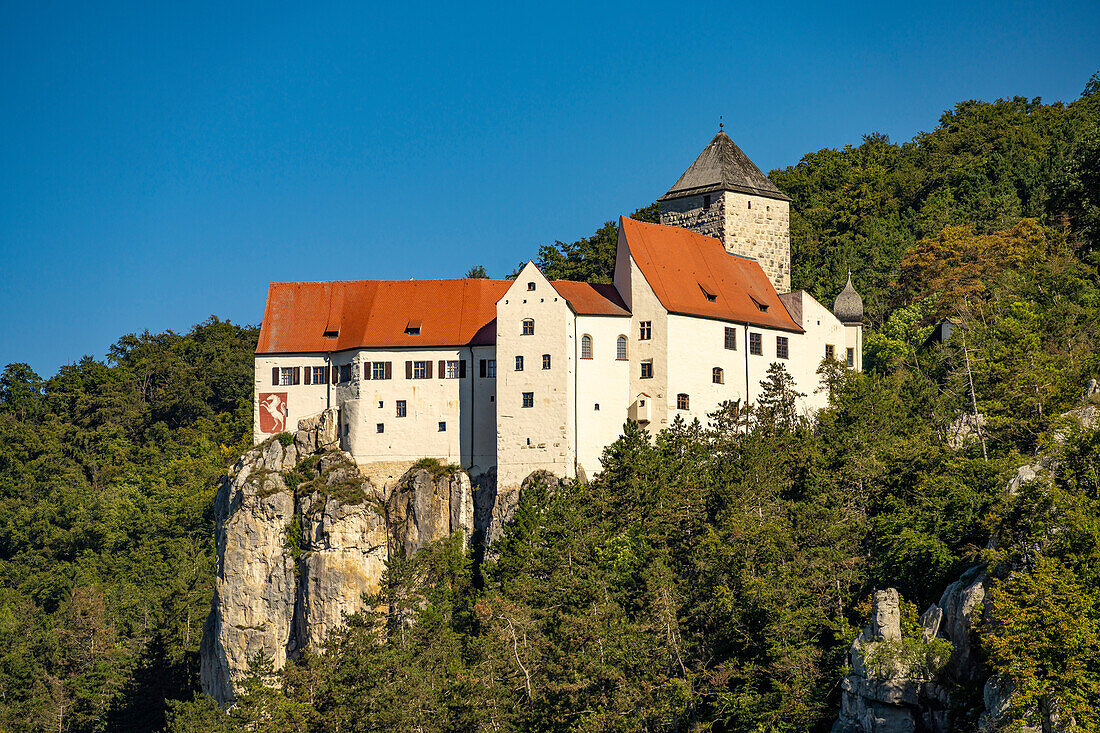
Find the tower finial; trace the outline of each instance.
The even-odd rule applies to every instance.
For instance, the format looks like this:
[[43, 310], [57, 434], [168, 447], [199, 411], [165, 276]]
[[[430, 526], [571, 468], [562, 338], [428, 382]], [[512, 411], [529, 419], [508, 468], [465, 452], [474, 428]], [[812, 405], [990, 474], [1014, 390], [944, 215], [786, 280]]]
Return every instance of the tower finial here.
[[723, 118], [722, 114], [721, 116], [720, 114], [720, 132], [722, 132], [724, 127]]

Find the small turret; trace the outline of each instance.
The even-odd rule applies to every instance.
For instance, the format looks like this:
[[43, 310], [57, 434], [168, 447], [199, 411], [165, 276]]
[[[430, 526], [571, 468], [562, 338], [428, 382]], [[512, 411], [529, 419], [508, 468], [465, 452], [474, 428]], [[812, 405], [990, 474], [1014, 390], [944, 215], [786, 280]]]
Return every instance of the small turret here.
[[863, 301], [861, 297], [852, 285], [851, 272], [849, 268], [847, 283], [844, 288], [836, 298], [832, 309], [833, 313], [841, 323], [848, 325], [861, 324], [864, 313]]

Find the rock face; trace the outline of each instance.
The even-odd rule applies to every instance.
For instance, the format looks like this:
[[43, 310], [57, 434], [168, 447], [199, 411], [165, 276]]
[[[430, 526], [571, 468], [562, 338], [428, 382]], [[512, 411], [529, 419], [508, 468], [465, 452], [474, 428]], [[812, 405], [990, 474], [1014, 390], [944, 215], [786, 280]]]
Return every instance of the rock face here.
[[386, 563], [391, 557], [411, 555], [426, 544], [459, 531], [468, 541], [473, 531], [474, 511], [470, 480], [460, 468], [436, 466], [411, 469], [393, 485], [376, 486], [360, 472], [349, 456], [334, 449], [338, 442], [334, 419], [322, 417], [303, 422], [287, 446], [275, 438], [247, 452], [230, 470], [215, 498], [216, 579], [211, 612], [205, 625], [200, 653], [203, 690], [224, 704], [234, 700], [235, 684], [247, 675], [250, 660], [260, 653], [273, 660], [276, 670], [305, 647], [320, 645], [329, 631], [343, 624], [345, 615], [364, 610], [363, 594], [377, 594]]
[[[945, 675], [958, 682], [971, 679], [981, 670], [975, 657], [976, 641], [974, 628], [986, 596], [988, 576], [981, 568], [974, 568], [946, 589], [938, 604], [931, 605], [920, 617], [920, 636], [905, 642], [901, 621], [901, 600], [895, 588], [877, 591], [873, 599], [871, 622], [854, 641], [850, 653], [851, 671], [842, 682], [842, 713], [833, 728], [834, 733], [905, 733], [950, 731], [949, 709], [950, 695], [941, 680]], [[937, 655], [948, 648], [943, 642], [950, 642], [950, 656], [937, 660]], [[935, 659], [931, 668], [917, 662], [923, 659]]]

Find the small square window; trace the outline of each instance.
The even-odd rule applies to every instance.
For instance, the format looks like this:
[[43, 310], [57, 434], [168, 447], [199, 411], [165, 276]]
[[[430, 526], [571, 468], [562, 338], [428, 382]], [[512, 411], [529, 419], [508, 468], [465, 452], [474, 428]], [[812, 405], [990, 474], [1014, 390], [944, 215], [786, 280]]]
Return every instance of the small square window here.
[[641, 362], [641, 367], [640, 378], [645, 379], [649, 379], [653, 377], [653, 364], [651, 361]]
[[441, 432], [445, 432], [446, 430], [446, 422], [441, 420], [438, 424], [438, 431]]
[[294, 384], [294, 367], [282, 367], [279, 372], [280, 376], [279, 382], [280, 386], [289, 386]]
[[339, 365], [339, 382], [346, 382], [351, 380], [351, 365]]
[[652, 330], [651, 321], [641, 321], [639, 324], [639, 340], [650, 340]]
[[396, 400], [396, 417], [402, 418], [407, 416], [407, 408], [405, 400]]
[[677, 395], [677, 410], [689, 410], [689, 397], [686, 393], [681, 393]]
[[532, 408], [534, 405], [534, 396], [533, 392], [523, 392], [522, 395], [522, 408]]
[[595, 403], [594, 407], [594, 411], [598, 411], [600, 410], [600, 406], [599, 403]]
[[373, 362], [370, 364], [371, 372], [371, 379], [377, 380], [390, 379], [389, 373], [387, 370], [387, 366], [390, 362]]
[[412, 379], [424, 379], [428, 378], [429, 361], [414, 361], [412, 368]]
[[451, 361], [447, 361], [445, 365], [445, 379], [456, 379], [461, 377], [462, 370], [461, 369], [462, 362], [458, 360]]
[[384, 402], [380, 400], [379, 402], [378, 400], [378, 408], [381, 409], [384, 407]]
[[551, 354], [543, 354], [542, 357], [542, 369], [547, 370], [551, 369]]
[[515, 371], [524, 371], [524, 361], [523, 356], [517, 355], [515, 358]]
[[376, 424], [376, 432], [379, 433], [384, 433], [384, 429], [385, 429], [384, 423], [380, 423]]
[[522, 323], [522, 335], [534, 335], [535, 331], [535, 325], [533, 319], [525, 319]]
[[722, 368], [718, 367], [714, 367], [712, 370], [712, 382], [716, 384], [724, 384], [724, 372]]
[[749, 352], [753, 355], [762, 355], [762, 337], [760, 333], [749, 333]]
[[527, 290], [530, 291], [535, 291], [536, 289], [536, 283], [532, 281], [531, 281], [527, 283]]
[[322, 366], [312, 368], [312, 384], [325, 384], [328, 380], [328, 367]]
[[835, 360], [835, 347], [831, 344], [827, 344], [825, 347], [825, 358], [831, 360]]

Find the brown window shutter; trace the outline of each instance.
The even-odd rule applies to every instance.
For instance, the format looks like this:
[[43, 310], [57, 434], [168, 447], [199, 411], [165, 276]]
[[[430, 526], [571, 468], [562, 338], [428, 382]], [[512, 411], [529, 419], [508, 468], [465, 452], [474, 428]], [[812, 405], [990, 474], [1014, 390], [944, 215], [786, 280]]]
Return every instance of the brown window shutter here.
[[312, 368], [311, 366], [307, 366], [303, 368], [304, 372], [304, 385], [311, 385], [311, 380]]
[[461, 359], [459, 370], [459, 378], [462, 379], [466, 378], [467, 374], [466, 373], [466, 361]]
[[279, 367], [272, 367], [272, 386], [279, 386]]
[[368, 380], [372, 379], [372, 362], [363, 362], [363, 380]]
[[384, 379], [392, 379], [392, 362], [386, 361], [384, 369]]
[[301, 366], [295, 368], [294, 373], [293, 384], [298, 386], [301, 382]]
[[411, 360], [405, 362], [406, 372], [406, 379], [411, 380], [413, 376], [413, 364]]
[[433, 375], [432, 374], [432, 361], [428, 359], [425, 363], [426, 367], [426, 378], [431, 379]]
[[445, 368], [447, 363], [443, 360], [438, 360], [438, 377], [441, 379], [445, 378], [446, 370]]
[[331, 380], [332, 384], [337, 384], [339, 381], [339, 367], [336, 365], [331, 365]]
[[485, 378], [487, 375], [487, 360], [481, 359], [479, 363], [479, 374], [481, 378]]

